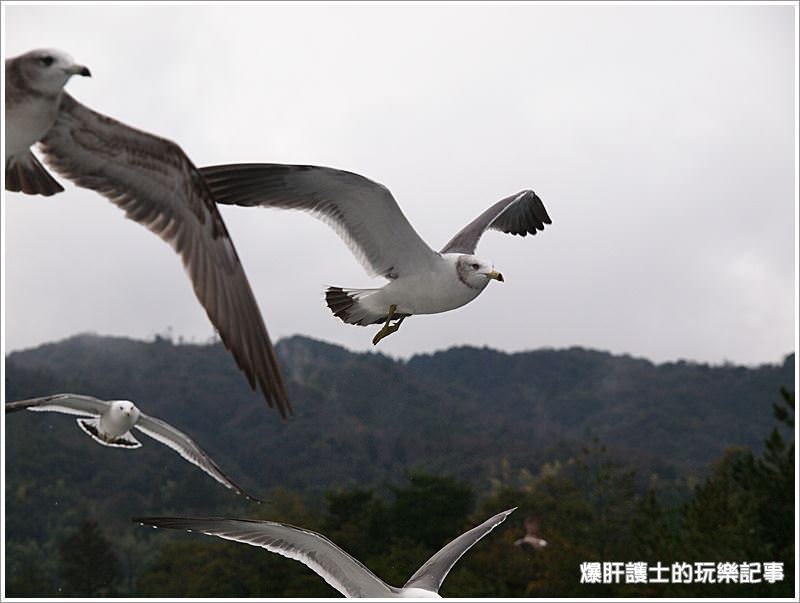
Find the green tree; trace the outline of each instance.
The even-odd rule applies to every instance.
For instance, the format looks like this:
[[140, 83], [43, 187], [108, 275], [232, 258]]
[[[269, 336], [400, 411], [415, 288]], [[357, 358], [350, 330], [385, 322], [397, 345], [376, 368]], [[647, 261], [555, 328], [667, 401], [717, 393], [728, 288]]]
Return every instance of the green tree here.
[[461, 531], [475, 503], [475, 495], [469, 485], [449, 477], [440, 477], [418, 472], [409, 474], [408, 485], [401, 487], [390, 487], [395, 499], [390, 509], [392, 524], [395, 538], [404, 538], [418, 542], [433, 550], [437, 550]]
[[[709, 596], [790, 596], [794, 589], [793, 569], [795, 556], [794, 543], [794, 497], [795, 493], [794, 470], [795, 445], [785, 440], [782, 425], [777, 425], [764, 443], [764, 451], [759, 458], [749, 451], [734, 449], [729, 451], [706, 481], [696, 489], [695, 496], [684, 508], [680, 536], [675, 552], [676, 560], [784, 562], [784, 580], [772, 584], [763, 581], [755, 584], [720, 584], [702, 587], [702, 594]], [[790, 429], [794, 423], [794, 393], [781, 389], [782, 404], [773, 406], [775, 419]], [[665, 591], [672, 596], [699, 595], [697, 585], [672, 585]]]
[[75, 596], [107, 596], [114, 593], [114, 584], [119, 576], [119, 564], [116, 556], [109, 543], [104, 537], [95, 521], [83, 520], [76, 533], [63, 542], [60, 549], [60, 570], [63, 594]]

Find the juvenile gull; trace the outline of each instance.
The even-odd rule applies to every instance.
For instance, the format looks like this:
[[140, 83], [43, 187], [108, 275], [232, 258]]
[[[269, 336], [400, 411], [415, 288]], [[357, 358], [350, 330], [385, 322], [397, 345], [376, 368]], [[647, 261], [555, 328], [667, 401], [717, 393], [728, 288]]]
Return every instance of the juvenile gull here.
[[290, 525], [266, 521], [218, 518], [197, 519], [156, 517], [135, 518], [131, 521], [156, 527], [196, 531], [234, 541], [261, 547], [304, 564], [320, 576], [331, 586], [348, 598], [366, 597], [373, 598], [397, 598], [401, 597], [440, 598], [438, 592], [444, 579], [462, 555], [504, 520], [515, 508], [498, 514], [456, 538], [436, 553], [400, 588], [388, 585], [358, 561], [325, 537], [317, 533]]
[[206, 453], [188, 436], [169, 424], [141, 412], [132, 402], [125, 400], [104, 401], [90, 396], [71, 394], [57, 394], [48, 396], [5, 403], [5, 412], [15, 412], [24, 409], [37, 412], [56, 412], [87, 417], [77, 419], [78, 426], [95, 441], [105, 446], [132, 449], [142, 447], [140, 443], [130, 431], [135, 428], [177, 452], [183, 458], [204, 471], [218, 482], [249, 499], [258, 502], [262, 502], [247, 493], [230, 479]]
[[[225, 346], [231, 353], [253, 389], [260, 388], [269, 406], [275, 406], [284, 418], [291, 410], [276, 355], [256, 301], [232, 241], [214, 200], [200, 173], [177, 144], [130, 127], [89, 109], [61, 90], [69, 71], [81, 72], [66, 55], [48, 51], [34, 51], [11, 60], [11, 65], [27, 65], [43, 81], [34, 86], [57, 91], [58, 111], [52, 117], [33, 128], [28, 122], [29, 114], [39, 105], [24, 100], [15, 104], [18, 108], [7, 115], [7, 134], [17, 132], [11, 138], [15, 146], [24, 145], [26, 166], [35, 160], [27, 148], [33, 140], [40, 140], [40, 146], [50, 167], [79, 186], [97, 191], [125, 211], [127, 217], [143, 225], [170, 245], [179, 254], [191, 280], [194, 291]], [[43, 56], [54, 60], [49, 68], [39, 61]], [[68, 65], [62, 69], [53, 71], [53, 65]], [[7, 168], [7, 184], [14, 181]], [[57, 105], [47, 104], [48, 112]]]
[[39, 49], [5, 60], [5, 188], [10, 191], [49, 196], [62, 191], [62, 187], [47, 171], [30, 151], [30, 147], [44, 137], [56, 120], [64, 86], [73, 75], [91, 76], [87, 67], [75, 63], [70, 56], [57, 50]]
[[474, 255], [479, 240], [487, 228], [522, 236], [542, 230], [551, 220], [540, 198], [531, 190], [525, 190], [498, 201], [460, 231], [437, 253], [418, 236], [387, 188], [360, 175], [327, 167], [269, 164], [232, 164], [206, 167], [200, 169], [218, 203], [306, 210], [332, 226], [371, 275], [386, 277], [390, 282], [380, 289], [348, 289], [330, 286], [326, 291], [326, 303], [333, 313], [345, 323], [363, 326], [383, 323], [372, 344], [398, 330], [404, 319], [412, 314], [431, 314], [449, 311], [464, 305], [476, 298], [492, 279], [503, 282], [503, 276], [488, 262]]

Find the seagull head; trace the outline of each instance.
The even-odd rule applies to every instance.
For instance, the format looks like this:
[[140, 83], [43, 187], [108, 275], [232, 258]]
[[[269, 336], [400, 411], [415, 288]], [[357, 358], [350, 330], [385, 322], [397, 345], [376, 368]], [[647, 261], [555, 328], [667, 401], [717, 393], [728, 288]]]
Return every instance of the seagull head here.
[[456, 265], [459, 277], [467, 286], [477, 289], [482, 289], [486, 287], [491, 279], [500, 282], [504, 282], [504, 278], [502, 274], [494, 269], [492, 263], [472, 255], [459, 255]]
[[131, 401], [125, 400], [116, 400], [111, 405], [111, 412], [114, 418], [121, 419], [134, 423], [138, 420], [140, 413], [139, 409]]
[[75, 63], [71, 56], [61, 51], [53, 49], [36, 49], [14, 59], [19, 62], [23, 75], [29, 88], [44, 94], [57, 94], [73, 75], [90, 76], [91, 74], [88, 68], [82, 65]]

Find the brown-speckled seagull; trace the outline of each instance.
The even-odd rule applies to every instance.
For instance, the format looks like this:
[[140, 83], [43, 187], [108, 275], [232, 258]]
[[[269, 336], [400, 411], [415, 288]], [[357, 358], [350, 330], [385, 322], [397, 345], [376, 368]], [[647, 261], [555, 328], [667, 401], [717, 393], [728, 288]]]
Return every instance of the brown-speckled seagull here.
[[73, 74], [90, 75], [86, 67], [75, 63], [69, 55], [55, 50], [35, 50], [6, 61], [6, 188], [13, 191], [49, 195], [62, 189], [33, 156], [29, 147], [38, 142], [49, 166], [79, 186], [96, 191], [125, 211], [127, 217], [143, 225], [170, 245], [180, 256], [192, 282], [195, 294], [253, 389], [260, 388], [269, 406], [275, 405], [284, 418], [291, 410], [276, 355], [259, 309], [232, 241], [204, 178], [177, 144], [128, 126], [86, 107], [64, 92], [63, 87]]

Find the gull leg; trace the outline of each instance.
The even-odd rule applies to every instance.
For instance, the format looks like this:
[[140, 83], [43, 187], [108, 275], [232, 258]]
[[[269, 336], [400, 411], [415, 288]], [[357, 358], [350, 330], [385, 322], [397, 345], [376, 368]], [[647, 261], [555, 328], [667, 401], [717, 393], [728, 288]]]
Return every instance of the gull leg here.
[[394, 325], [390, 324], [397, 309], [397, 305], [393, 304], [389, 308], [389, 312], [386, 321], [380, 331], [375, 336], [372, 341], [373, 345], [377, 345], [378, 342], [385, 337], [397, 331], [405, 318], [403, 315]]

